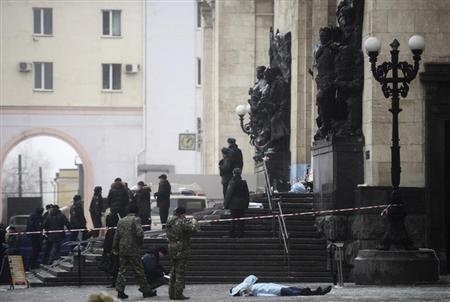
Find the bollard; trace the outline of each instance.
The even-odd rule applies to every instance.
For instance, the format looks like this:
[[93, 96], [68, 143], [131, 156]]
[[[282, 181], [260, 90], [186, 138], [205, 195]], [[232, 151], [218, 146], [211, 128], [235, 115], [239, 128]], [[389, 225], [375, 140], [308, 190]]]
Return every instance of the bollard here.
[[344, 256], [343, 249], [344, 243], [342, 242], [333, 243], [333, 244], [336, 248], [335, 253], [335, 261], [337, 261], [338, 281], [338, 285], [334, 287], [341, 288], [345, 287], [344, 286], [343, 269], [343, 264]]

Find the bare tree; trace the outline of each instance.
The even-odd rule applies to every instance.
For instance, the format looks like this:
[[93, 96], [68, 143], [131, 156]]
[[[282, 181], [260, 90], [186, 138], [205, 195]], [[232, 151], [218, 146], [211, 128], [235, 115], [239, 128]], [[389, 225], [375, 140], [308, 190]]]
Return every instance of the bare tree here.
[[23, 196], [39, 196], [40, 192], [39, 183], [39, 167], [42, 167], [43, 175], [43, 191], [47, 193], [52, 191], [51, 180], [51, 164], [50, 160], [42, 151], [31, 148], [26, 144], [21, 144], [12, 150], [5, 160], [2, 172], [2, 190], [4, 193], [4, 197], [18, 196], [19, 190], [19, 182], [18, 155], [22, 155], [22, 188]]

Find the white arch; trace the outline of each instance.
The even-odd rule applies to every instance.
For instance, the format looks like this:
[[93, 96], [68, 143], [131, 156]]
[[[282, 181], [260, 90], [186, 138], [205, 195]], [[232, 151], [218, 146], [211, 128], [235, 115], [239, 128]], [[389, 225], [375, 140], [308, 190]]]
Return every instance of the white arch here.
[[[2, 146], [0, 156], [0, 182], [1, 184], [3, 165], [5, 160], [10, 151], [19, 143], [27, 139], [38, 136], [48, 136], [57, 138], [69, 144], [78, 154], [82, 160], [84, 171], [84, 189], [83, 196], [85, 201], [84, 206], [85, 216], [90, 227], [92, 225], [89, 213], [89, 206], [93, 191], [93, 168], [92, 163], [88, 154], [82, 145], [75, 139], [73, 137], [62, 131], [50, 128], [34, 128], [22, 132], [12, 138]], [[0, 218], [3, 217], [3, 210], [4, 206], [2, 197], [2, 202], [0, 206]], [[0, 185], [0, 196], [4, 196]]]

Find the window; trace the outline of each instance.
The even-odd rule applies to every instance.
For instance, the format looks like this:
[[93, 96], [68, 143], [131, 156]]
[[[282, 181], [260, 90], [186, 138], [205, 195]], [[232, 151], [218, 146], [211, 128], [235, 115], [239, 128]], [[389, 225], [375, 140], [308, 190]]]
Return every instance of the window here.
[[119, 10], [104, 10], [102, 11], [103, 19], [103, 23], [102, 21], [103, 27], [103, 36], [121, 36], [121, 11]]
[[201, 28], [202, 24], [201, 15], [201, 5], [200, 0], [198, 0], [197, 3], [197, 28]]
[[33, 8], [33, 34], [38, 35], [52, 35], [52, 8]]
[[197, 58], [197, 85], [200, 86], [201, 86], [202, 82], [202, 78], [201, 69], [202, 69], [201, 58]]
[[102, 64], [102, 76], [103, 90], [121, 90], [121, 64]]
[[37, 90], [52, 90], [53, 88], [53, 63], [41, 62], [34, 62], [34, 89]]

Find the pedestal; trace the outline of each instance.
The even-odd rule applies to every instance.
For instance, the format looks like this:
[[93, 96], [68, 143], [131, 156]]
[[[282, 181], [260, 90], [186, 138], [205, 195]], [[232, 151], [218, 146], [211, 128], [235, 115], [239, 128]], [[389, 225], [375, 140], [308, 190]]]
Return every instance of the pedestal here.
[[408, 284], [413, 284], [423, 282], [434, 282], [439, 280], [439, 261], [434, 251], [430, 249], [421, 249], [413, 251], [402, 250], [394, 251], [366, 250], [360, 250], [355, 260], [354, 277], [355, 283], [359, 285], [385, 285]]
[[316, 209], [324, 210], [353, 207], [355, 199], [355, 190], [358, 184], [364, 183], [364, 170], [363, 153], [364, 139], [361, 137], [342, 140], [322, 140], [314, 142], [312, 148], [313, 159], [314, 191], [314, 205]]

